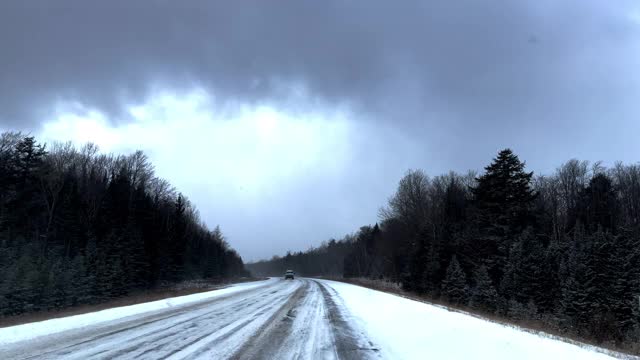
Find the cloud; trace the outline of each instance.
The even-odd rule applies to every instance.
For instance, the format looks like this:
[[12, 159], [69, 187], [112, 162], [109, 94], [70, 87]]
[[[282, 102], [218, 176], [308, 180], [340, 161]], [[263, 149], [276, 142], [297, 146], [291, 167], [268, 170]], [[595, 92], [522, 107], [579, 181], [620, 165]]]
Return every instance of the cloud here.
[[[231, 238], [247, 238], [235, 244], [252, 257], [268, 255], [266, 244], [261, 252], [249, 250], [249, 242], [271, 244], [274, 252], [334, 236], [375, 220], [375, 214], [406, 168], [423, 168], [432, 175], [452, 170], [480, 169], [502, 147], [512, 147], [535, 171], [548, 172], [568, 158], [635, 162], [640, 146], [634, 137], [640, 130], [637, 107], [640, 85], [637, 60], [640, 49], [636, 2], [630, 0], [610, 1], [587, 0], [518, 2], [503, 0], [486, 3], [473, 0], [384, 2], [304, 1], [255, 1], [215, 2], [127, 1], [93, 2], [66, 0], [47, 3], [10, 0], [0, 3], [0, 128], [36, 131], [47, 139], [93, 141], [110, 151], [147, 150], [161, 174], [189, 194], [209, 220], [232, 228]], [[261, 228], [263, 236], [251, 235], [248, 228]]]
[[350, 102], [375, 115], [376, 120], [424, 121], [423, 112], [454, 107], [465, 118], [470, 110], [479, 112], [477, 121], [494, 122], [482, 108], [502, 109], [498, 114], [508, 117], [514, 110], [536, 104], [555, 107], [554, 94], [568, 102], [579, 102], [581, 95], [619, 94], [625, 89], [616, 76], [603, 83], [600, 90], [583, 89], [571, 95], [563, 84], [602, 79], [585, 77], [578, 70], [583, 65], [600, 72], [616, 71], [630, 51], [637, 50], [630, 42], [639, 32], [626, 23], [631, 2], [574, 1], [559, 3], [550, 0], [528, 3], [501, 1], [486, 4], [475, 1], [451, 2], [408, 1], [400, 5], [383, 2], [297, 1], [276, 4], [264, 1], [175, 3], [166, 1], [89, 3], [76, 0], [65, 0], [52, 3], [5, 2], [0, 17], [0, 40], [3, 50], [0, 80], [0, 118], [5, 122], [41, 121], [51, 101], [72, 100], [103, 110], [110, 119], [129, 118], [122, 110], [161, 88], [189, 90], [201, 86], [222, 99], [276, 102], [291, 91], [292, 84], [301, 84], [313, 95], [330, 102]]

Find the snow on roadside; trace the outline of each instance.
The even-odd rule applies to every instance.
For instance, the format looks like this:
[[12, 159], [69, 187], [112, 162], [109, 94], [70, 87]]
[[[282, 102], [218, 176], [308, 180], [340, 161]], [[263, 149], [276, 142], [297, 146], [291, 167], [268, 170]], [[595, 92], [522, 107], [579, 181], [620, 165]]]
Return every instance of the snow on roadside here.
[[334, 281], [320, 280], [325, 284], [334, 289], [354, 319], [386, 356], [395, 359], [530, 359], [611, 359], [611, 357], [595, 350], [524, 331], [439, 307], [362, 287]]
[[275, 279], [235, 284], [225, 288], [216, 290], [138, 304], [127, 306], [113, 308], [95, 312], [60, 318], [18, 325], [4, 328], [0, 328], [0, 345], [14, 343], [69, 330], [76, 329], [109, 321], [121, 319], [127, 317], [193, 303], [264, 286], [271, 284]]

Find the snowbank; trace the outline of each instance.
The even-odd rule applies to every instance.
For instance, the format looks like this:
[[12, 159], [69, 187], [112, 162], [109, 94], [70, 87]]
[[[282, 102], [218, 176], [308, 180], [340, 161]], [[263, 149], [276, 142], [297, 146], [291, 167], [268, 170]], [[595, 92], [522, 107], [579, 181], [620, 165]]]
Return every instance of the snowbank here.
[[24, 324], [5, 328], [0, 328], [0, 344], [7, 344], [31, 339], [42, 336], [80, 328], [105, 322], [121, 319], [127, 317], [202, 301], [238, 292], [265, 286], [272, 283], [275, 279], [237, 284], [235, 284], [225, 288], [216, 290], [160, 300], [146, 303], [108, 309], [101, 311], [31, 323]]
[[431, 305], [386, 293], [344, 283], [322, 280], [322, 282], [335, 290], [354, 319], [386, 357], [397, 359], [570, 359], [612, 359], [608, 355], [598, 352], [593, 348], [583, 347], [521, 330]]

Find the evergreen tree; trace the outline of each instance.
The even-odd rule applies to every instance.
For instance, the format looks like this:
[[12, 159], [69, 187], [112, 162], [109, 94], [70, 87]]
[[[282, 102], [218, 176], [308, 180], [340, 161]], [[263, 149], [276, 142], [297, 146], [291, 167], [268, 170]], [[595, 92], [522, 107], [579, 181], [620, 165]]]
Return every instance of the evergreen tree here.
[[531, 181], [533, 173], [524, 171], [525, 164], [509, 149], [501, 150], [491, 165], [485, 168], [486, 172], [477, 179], [477, 186], [472, 189], [475, 200], [475, 204], [481, 213], [480, 223], [482, 228], [488, 231], [491, 235], [498, 236], [510, 235], [515, 233], [519, 233], [531, 224], [531, 205], [536, 196], [535, 192], [531, 187]]
[[477, 186], [471, 189], [474, 196], [474, 202], [476, 210], [476, 224], [481, 232], [481, 237], [475, 247], [475, 252], [487, 265], [494, 281], [500, 281], [512, 239], [516, 237], [527, 227], [534, 223], [532, 208], [536, 195], [531, 186], [532, 173], [523, 171], [525, 166], [509, 148], [501, 151], [491, 164], [485, 168], [486, 172], [477, 179]]
[[494, 312], [497, 308], [497, 304], [498, 296], [487, 269], [483, 264], [475, 271], [475, 283], [471, 295], [469, 306], [483, 311]]
[[181, 280], [185, 278], [185, 269], [184, 265], [186, 252], [186, 243], [185, 238], [187, 227], [185, 219], [186, 209], [186, 205], [183, 197], [180, 193], [175, 201], [174, 207], [173, 220], [170, 243], [170, 255], [169, 278], [175, 281]]
[[535, 304], [543, 302], [547, 295], [545, 290], [547, 273], [545, 272], [546, 260], [546, 254], [541, 241], [532, 233], [532, 229], [527, 229], [512, 245], [510, 251], [504, 275], [501, 284], [501, 295], [522, 304], [527, 304], [530, 300]]
[[450, 302], [454, 304], [461, 304], [466, 303], [468, 289], [467, 287], [466, 276], [455, 255], [451, 259], [451, 260], [446, 272], [446, 276], [442, 283], [442, 295]]
[[589, 232], [594, 232], [601, 228], [606, 231], [615, 231], [616, 227], [615, 220], [618, 207], [617, 201], [617, 197], [611, 178], [605, 174], [599, 173], [594, 176], [590, 181], [588, 186], [580, 193], [581, 205], [579, 211], [581, 221]]
[[427, 245], [423, 237], [419, 239], [411, 256], [410, 262], [403, 278], [403, 287], [405, 290], [412, 291], [422, 294], [426, 292], [425, 279], [426, 268], [429, 261]]

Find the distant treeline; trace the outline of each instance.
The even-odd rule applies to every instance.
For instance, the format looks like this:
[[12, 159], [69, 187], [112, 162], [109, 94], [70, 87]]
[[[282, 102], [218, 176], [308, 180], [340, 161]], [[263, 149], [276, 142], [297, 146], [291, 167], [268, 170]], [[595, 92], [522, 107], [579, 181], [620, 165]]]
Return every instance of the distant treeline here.
[[95, 146], [87, 145], [78, 150], [69, 144], [55, 144], [49, 148], [37, 143], [34, 138], [17, 133], [3, 133], [0, 138], [0, 317], [34, 311], [63, 308], [80, 304], [98, 303], [136, 291], [155, 287], [160, 284], [198, 278], [216, 278], [245, 275], [242, 259], [227, 245], [219, 228], [209, 231], [199, 219], [195, 209], [165, 181], [154, 176], [153, 167], [142, 152], [121, 156], [99, 154]]
[[382, 211], [379, 225], [362, 227], [358, 232], [339, 241], [332, 240], [316, 249], [247, 265], [254, 274], [279, 275], [288, 267], [305, 275], [325, 275], [384, 279], [401, 283], [403, 288], [435, 299], [516, 320], [539, 324], [548, 329], [639, 352], [640, 326], [640, 166], [618, 164], [610, 169], [571, 159], [552, 175], [535, 177], [509, 149], [500, 152], [482, 175], [452, 173], [431, 179], [421, 171], [409, 171], [400, 182], [396, 193]]

